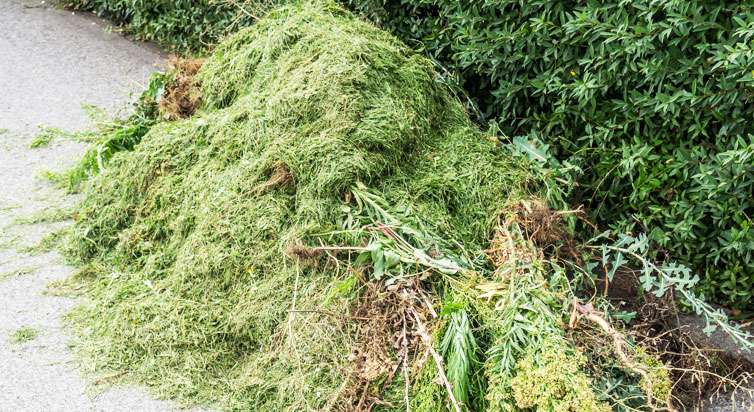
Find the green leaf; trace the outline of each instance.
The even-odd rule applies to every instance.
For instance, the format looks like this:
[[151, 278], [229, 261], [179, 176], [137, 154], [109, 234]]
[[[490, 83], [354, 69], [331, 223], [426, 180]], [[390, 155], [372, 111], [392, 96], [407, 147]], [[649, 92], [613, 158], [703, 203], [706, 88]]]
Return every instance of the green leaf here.
[[516, 149], [520, 152], [524, 154], [532, 161], [546, 162], [547, 158], [545, 153], [538, 149], [536, 146], [535, 140], [528, 140], [519, 136], [513, 137], [513, 144]]

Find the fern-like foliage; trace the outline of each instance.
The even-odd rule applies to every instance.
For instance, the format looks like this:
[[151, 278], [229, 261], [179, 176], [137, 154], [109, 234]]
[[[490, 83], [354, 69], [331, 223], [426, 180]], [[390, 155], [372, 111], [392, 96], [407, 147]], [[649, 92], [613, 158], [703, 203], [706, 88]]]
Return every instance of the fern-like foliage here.
[[444, 337], [441, 343], [441, 351], [447, 365], [447, 377], [453, 385], [453, 393], [456, 399], [469, 407], [470, 401], [475, 393], [480, 393], [483, 388], [481, 382], [476, 375], [477, 368], [481, 363], [478, 358], [479, 348], [473, 334], [473, 330], [467, 310], [449, 305], [446, 309], [448, 321]]

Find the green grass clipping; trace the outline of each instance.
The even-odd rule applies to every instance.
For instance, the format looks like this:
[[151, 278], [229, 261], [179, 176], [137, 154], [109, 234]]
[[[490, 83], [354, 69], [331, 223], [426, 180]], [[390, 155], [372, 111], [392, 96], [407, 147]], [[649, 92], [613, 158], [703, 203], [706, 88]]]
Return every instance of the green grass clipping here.
[[[117, 152], [103, 170], [85, 183], [68, 250], [81, 266], [73, 280], [84, 286], [88, 299], [69, 316], [80, 337], [77, 346], [97, 371], [121, 372], [184, 404], [206, 404], [229, 410], [294, 411], [323, 409], [342, 383], [351, 346], [351, 335], [326, 314], [289, 315], [295, 296], [296, 308], [346, 314], [354, 295], [352, 274], [324, 260], [302, 266], [287, 251], [293, 245], [322, 246], [320, 233], [337, 233], [347, 222], [351, 207], [348, 189], [359, 182], [420, 219], [431, 232], [456, 241], [460, 249], [476, 255], [484, 250], [496, 219], [507, 201], [523, 196], [532, 180], [521, 160], [488, 139], [469, 120], [460, 102], [436, 80], [431, 61], [415, 54], [390, 35], [358, 19], [332, 2], [303, 2], [281, 8], [220, 44], [199, 72], [204, 105], [192, 118], [155, 124], [132, 151]], [[437, 397], [420, 385], [410, 390], [442, 401], [446, 394], [436, 385]]]

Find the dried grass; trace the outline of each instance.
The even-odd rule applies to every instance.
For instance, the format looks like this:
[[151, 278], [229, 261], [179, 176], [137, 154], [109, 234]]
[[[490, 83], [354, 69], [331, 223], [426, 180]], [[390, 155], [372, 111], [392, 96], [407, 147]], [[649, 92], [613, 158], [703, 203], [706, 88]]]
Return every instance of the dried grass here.
[[543, 199], [535, 198], [518, 200], [511, 209], [517, 221], [525, 229], [528, 236], [536, 245], [543, 249], [551, 249], [555, 254], [578, 264], [582, 264], [581, 252], [577, 241], [568, 229], [563, 216], [570, 213], [583, 218], [584, 212], [580, 209], [565, 211], [556, 211], [551, 209]]
[[193, 58], [181, 58], [173, 54], [168, 61], [168, 67], [169, 79], [165, 85], [164, 91], [159, 102], [159, 109], [161, 117], [167, 121], [171, 121], [192, 116], [201, 105], [202, 101], [201, 92], [201, 81], [196, 77], [205, 61], [205, 59]]

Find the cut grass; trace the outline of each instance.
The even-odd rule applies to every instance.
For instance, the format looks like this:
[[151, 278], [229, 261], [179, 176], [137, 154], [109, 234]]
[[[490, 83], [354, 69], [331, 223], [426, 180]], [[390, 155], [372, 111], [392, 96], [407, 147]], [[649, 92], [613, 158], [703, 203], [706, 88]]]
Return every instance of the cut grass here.
[[67, 229], [62, 229], [56, 230], [42, 237], [38, 243], [33, 245], [19, 247], [17, 250], [22, 253], [26, 253], [32, 256], [36, 256], [53, 251], [59, 248], [67, 233]]
[[84, 140], [88, 133], [76, 132], [72, 132], [57, 128], [45, 126], [40, 126], [42, 133], [33, 139], [29, 146], [30, 148], [34, 149], [46, 147], [54, 141], [65, 139], [66, 140]]
[[50, 223], [59, 222], [72, 219], [75, 214], [71, 207], [63, 207], [51, 206], [39, 210], [28, 216], [21, 217], [15, 219], [15, 224], [21, 224], [28, 225], [40, 223]]
[[4, 233], [0, 233], [0, 250], [5, 249], [14, 249], [18, 247], [21, 236], [17, 234], [12, 235], [8, 233], [2, 232]]
[[12, 343], [22, 343], [33, 340], [38, 336], [39, 332], [37, 329], [29, 327], [25, 327], [15, 331], [10, 337], [9, 341]]
[[29, 266], [2, 273], [0, 273], [0, 281], [32, 273], [39, 269], [39, 266]]
[[53, 139], [56, 136], [50, 133], [45, 133], [38, 136], [30, 143], [29, 147], [33, 149], [37, 148], [46, 147], [50, 144]]
[[[104, 170], [88, 181], [70, 249], [83, 262], [92, 262], [73, 279], [88, 285], [91, 300], [73, 313], [72, 320], [83, 336], [80, 347], [93, 355], [91, 360], [104, 370], [132, 370], [130, 377], [145, 380], [159, 390], [186, 402], [218, 402], [242, 410], [298, 410], [323, 407], [340, 385], [350, 349], [349, 333], [332, 333], [333, 319], [315, 312], [290, 318], [290, 333], [286, 333], [294, 292], [301, 307], [347, 314], [353, 275], [321, 264], [300, 266], [284, 252], [293, 244], [319, 246], [315, 233], [329, 232], [346, 223], [345, 202], [350, 187], [358, 181], [375, 188], [396, 204], [411, 205], [412, 212], [427, 218], [428, 229], [459, 239], [467, 250], [481, 251], [497, 214], [508, 198], [522, 192], [530, 178], [521, 161], [485, 139], [450, 93], [435, 81], [431, 62], [412, 53], [397, 40], [329, 2], [306, 2], [279, 10], [221, 44], [200, 70], [204, 106], [192, 118], [154, 125], [133, 150], [116, 153]], [[290, 171], [290, 184], [265, 184], [281, 166]]]
[[100, 136], [100, 130], [108, 128], [118, 128], [122, 125], [118, 121], [118, 117], [110, 115], [103, 109], [87, 103], [82, 103], [81, 108], [85, 114], [93, 124], [97, 125], [97, 128], [83, 131], [71, 131], [53, 127], [40, 125], [41, 134], [35, 137], [30, 144], [29, 147], [33, 149], [43, 148], [56, 141], [90, 142]]

